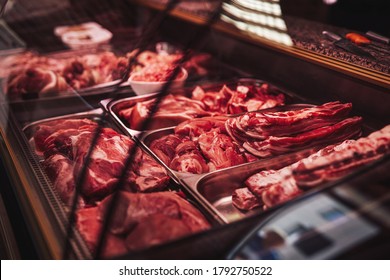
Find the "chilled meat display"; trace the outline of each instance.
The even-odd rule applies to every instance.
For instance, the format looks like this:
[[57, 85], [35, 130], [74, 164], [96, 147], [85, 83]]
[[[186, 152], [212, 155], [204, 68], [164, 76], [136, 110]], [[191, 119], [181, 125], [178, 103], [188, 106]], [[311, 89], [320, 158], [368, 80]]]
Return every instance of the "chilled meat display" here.
[[269, 84], [265, 83], [261, 87], [237, 85], [235, 91], [226, 85], [224, 85], [217, 91], [205, 90], [199, 86], [195, 87], [191, 97], [169, 94], [160, 101], [158, 110], [152, 117], [149, 110], [156, 101], [154, 98], [133, 104], [130, 101], [128, 106], [124, 101], [117, 113], [131, 129], [140, 130], [142, 122], [149, 117], [152, 119], [151, 125], [147, 129], [152, 129], [177, 125], [181, 122], [195, 118], [206, 116], [212, 116], [241, 113], [263, 109], [271, 108], [285, 104], [285, 95], [269, 86]]
[[[86, 119], [66, 119], [47, 122], [37, 126], [34, 136], [35, 150], [44, 157], [43, 165], [56, 190], [65, 203], [69, 203], [75, 191], [75, 181], [84, 167], [88, 150], [97, 126], [96, 122]], [[82, 196], [87, 202], [92, 202], [97, 199], [101, 199], [114, 191], [114, 187], [123, 169], [128, 150], [135, 145], [133, 141], [110, 128], [103, 128], [101, 132], [97, 143], [93, 150], [86, 174], [84, 184], [81, 190]], [[137, 148], [124, 188], [132, 192], [145, 192], [161, 190], [168, 184], [169, 178], [162, 167], [156, 163], [153, 159]]]
[[278, 170], [265, 170], [255, 174], [248, 178], [245, 182], [246, 187], [235, 190], [232, 197], [234, 206], [242, 210], [249, 210], [261, 206], [267, 208], [281, 203], [295, 197], [306, 190], [319, 185], [324, 182], [338, 179], [351, 173], [358, 168], [374, 161], [390, 153], [390, 126], [387, 126], [382, 129], [372, 133], [368, 136], [354, 140], [346, 140], [340, 144], [328, 146], [306, 158], [302, 159], [291, 165]]
[[[106, 243], [103, 252], [103, 256], [111, 256], [121, 253], [143, 249], [169, 241], [177, 239], [187, 235], [208, 229], [211, 225], [198, 210], [187, 201], [174, 192], [138, 193], [120, 192], [118, 202], [107, 232]], [[104, 216], [110, 204], [112, 197], [107, 197], [96, 207], [84, 209], [80, 209], [77, 214], [77, 227], [91, 249], [93, 251], [96, 246], [101, 229]]]
[[[174, 135], [170, 134], [154, 140], [149, 145], [152, 151], [163, 160], [166, 165], [176, 171], [200, 174], [253, 161], [264, 158], [307, 150], [306, 155], [331, 143], [338, 143], [351, 138], [358, 137], [361, 133], [362, 117], [347, 117], [351, 109], [351, 104], [343, 104], [339, 102], [331, 102], [323, 105], [288, 111], [266, 112], [256, 112], [248, 113], [235, 117], [220, 116], [206, 117], [186, 121], [174, 127]], [[304, 156], [303, 152], [297, 155], [297, 160]]]
[[59, 93], [67, 91], [71, 88], [78, 90], [110, 82], [119, 79], [124, 75], [127, 65], [127, 58], [117, 56], [111, 52], [101, 52], [101, 53], [81, 55], [76, 55], [66, 58], [50, 58], [42, 56], [31, 55], [30, 59], [26, 60], [24, 56], [19, 59], [26, 61], [24, 64], [18, 63], [10, 73], [7, 80], [6, 92], [10, 98], [24, 97], [22, 98], [41, 97], [48, 93]]

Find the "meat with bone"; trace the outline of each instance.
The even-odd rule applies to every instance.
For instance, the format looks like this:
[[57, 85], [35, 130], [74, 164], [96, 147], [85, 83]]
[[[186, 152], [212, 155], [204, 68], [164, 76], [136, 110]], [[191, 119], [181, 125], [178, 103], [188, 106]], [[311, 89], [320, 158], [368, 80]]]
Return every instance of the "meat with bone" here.
[[179, 125], [175, 128], [175, 134], [168, 135], [152, 141], [150, 145], [151, 150], [158, 156], [172, 169], [181, 172], [187, 172], [197, 174], [202, 174], [220, 168], [231, 166], [231, 165], [246, 162], [246, 157], [239, 149], [236, 143], [232, 142], [230, 138], [225, 134], [225, 127], [224, 123], [228, 117], [219, 116], [214, 117], [206, 117], [184, 122]]
[[[38, 127], [34, 138], [37, 147], [42, 151], [45, 158], [43, 164], [49, 172], [49, 177], [53, 182], [64, 202], [68, 202], [70, 197], [72, 197], [74, 189], [71, 185], [77, 178], [85, 164], [86, 156], [96, 128], [96, 123], [86, 120], [57, 120], [46, 123]], [[135, 144], [128, 137], [121, 135], [109, 128], [103, 128], [98, 141], [93, 150], [87, 170], [84, 184], [81, 191], [85, 200], [92, 200], [99, 199], [111, 193], [122, 171], [128, 150]], [[138, 150], [129, 171], [125, 187], [131, 191], [141, 192], [161, 190], [167, 185], [169, 178], [162, 167], [149, 156]], [[57, 180], [61, 177], [66, 178], [66, 182]], [[61, 162], [53, 163], [55, 156]], [[71, 172], [71, 174], [66, 174], [59, 171], [64, 171]], [[80, 128], [73, 128], [80, 124]], [[55, 128], [61, 128], [57, 132]], [[66, 130], [66, 126], [71, 127]]]
[[[248, 210], [263, 204], [268, 208], [288, 200], [298, 195], [303, 191], [307, 189], [318, 185], [326, 181], [335, 180], [349, 174], [358, 168], [374, 161], [390, 153], [390, 125], [380, 130], [373, 133], [366, 137], [355, 140], [347, 140], [337, 145], [331, 145], [306, 158], [279, 170], [262, 171], [249, 177], [245, 182], [247, 189], [238, 189], [233, 194], [233, 204], [238, 208], [244, 210]], [[252, 197], [248, 192], [252, 193]], [[256, 197], [258, 201], [253, 198]]]
[[161, 100], [158, 111], [152, 116], [151, 115], [151, 109], [157, 99], [146, 100], [148, 101], [138, 102], [135, 106], [125, 107], [118, 111], [118, 115], [125, 120], [130, 129], [140, 130], [142, 125], [147, 118], [151, 118], [151, 123], [147, 129], [153, 129], [172, 126], [179, 124], [181, 122], [195, 118], [210, 115], [205, 109], [202, 103], [182, 96], [175, 96], [170, 94]]
[[[142, 194], [136, 193], [120, 192], [117, 205], [106, 235], [106, 241], [103, 250], [103, 256], [113, 256], [131, 251], [143, 249], [169, 241], [194, 233], [208, 229], [210, 225], [203, 215], [193, 206], [174, 192], [162, 192]], [[102, 222], [107, 210], [110, 205], [112, 197], [110, 196], [102, 201], [97, 207], [82, 209], [78, 210], [77, 215], [77, 227], [83, 237], [93, 252], [96, 247], [102, 226]]]

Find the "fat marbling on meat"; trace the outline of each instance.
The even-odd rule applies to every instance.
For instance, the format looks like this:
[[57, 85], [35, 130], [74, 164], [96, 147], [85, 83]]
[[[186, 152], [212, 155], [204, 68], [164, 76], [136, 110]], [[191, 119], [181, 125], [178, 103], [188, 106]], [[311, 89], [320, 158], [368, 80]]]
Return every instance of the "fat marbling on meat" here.
[[[74, 190], [74, 183], [85, 164], [86, 156], [97, 126], [95, 122], [85, 119], [67, 119], [63, 120], [55, 120], [38, 125], [34, 137], [36, 150], [44, 156], [43, 165], [47, 171], [50, 178], [64, 202], [69, 203], [69, 198], [73, 196]], [[100, 199], [112, 193], [124, 166], [128, 151], [134, 144], [130, 138], [120, 134], [110, 128], [103, 128], [99, 136], [98, 141], [92, 152], [81, 193], [86, 200], [92, 200]], [[150, 157], [137, 148], [133, 162], [128, 172], [125, 188], [134, 192], [144, 192], [161, 190], [168, 184], [169, 178], [166, 174], [165, 170]], [[63, 182], [60, 178], [67, 178]]]
[[368, 164], [390, 153], [390, 124], [380, 130], [372, 133], [368, 136], [354, 140], [346, 140], [340, 144], [328, 146], [306, 158], [302, 159], [291, 165], [278, 170], [267, 170], [254, 174], [245, 181], [246, 188], [242, 189], [237, 189], [233, 194], [233, 203], [238, 209], [247, 210], [263, 205], [267, 208], [281, 203], [295, 197], [307, 189], [317, 186], [324, 182], [338, 179], [351, 173], [360, 167]]
[[[143, 249], [208, 229], [210, 225], [203, 215], [192, 205], [187, 201], [174, 192], [138, 193], [121, 192], [117, 195], [119, 195], [118, 203], [106, 234], [106, 243], [103, 249], [103, 256], [111, 256], [126, 252], [139, 250]], [[105, 198], [97, 207], [81, 209], [77, 212], [77, 226], [81, 234], [87, 242], [93, 252], [96, 247], [101, 232], [102, 222], [105, 216], [107, 210], [111, 205], [112, 196]]]

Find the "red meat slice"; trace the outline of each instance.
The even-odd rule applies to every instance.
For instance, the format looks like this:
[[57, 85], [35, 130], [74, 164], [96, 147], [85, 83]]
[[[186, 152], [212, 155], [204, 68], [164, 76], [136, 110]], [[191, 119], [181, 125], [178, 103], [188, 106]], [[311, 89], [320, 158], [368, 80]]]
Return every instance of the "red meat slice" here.
[[170, 163], [169, 167], [176, 171], [196, 174], [200, 174], [205, 173], [209, 171], [209, 167], [194, 142], [188, 140], [183, 142], [176, 147], [175, 152], [175, 156]]
[[[163, 215], [172, 219], [180, 219], [191, 232], [197, 232], [209, 228], [210, 225], [200, 212], [188, 202], [175, 193], [171, 192], [141, 193], [136, 193], [120, 192], [115, 211], [111, 221], [110, 231], [115, 234], [125, 234], [132, 230], [134, 226], [146, 220], [151, 216], [157, 214]], [[99, 206], [101, 213], [106, 213], [106, 209], [110, 204], [112, 197], [105, 198]], [[104, 215], [101, 214], [101, 220]], [[173, 235], [171, 238], [174, 239]]]
[[141, 250], [149, 247], [167, 242], [190, 234], [191, 232], [190, 230], [181, 219], [172, 218], [161, 214], [154, 214], [145, 219], [137, 224], [133, 230], [127, 235], [126, 240], [126, 244], [127, 248], [131, 251]]
[[34, 134], [34, 140], [36, 149], [38, 153], [42, 152], [45, 148], [44, 143], [46, 139], [52, 134], [57, 131], [63, 129], [78, 129], [84, 126], [90, 126], [97, 127], [96, 123], [90, 120], [86, 119], [69, 119], [67, 120], [55, 120], [47, 122], [43, 124], [38, 125]]
[[175, 133], [179, 135], [188, 136], [194, 141], [202, 134], [214, 130], [220, 133], [226, 133], [225, 122], [229, 117], [223, 116], [216, 116], [214, 117], [205, 117], [197, 119], [190, 120], [182, 123], [175, 127]]
[[75, 185], [73, 173], [74, 165], [73, 167], [73, 162], [66, 157], [60, 154], [55, 154], [44, 160], [43, 164], [44, 168], [49, 178], [53, 183], [53, 187], [57, 192], [64, 203], [68, 205], [72, 204], [72, 199], [75, 193]]
[[238, 146], [233, 142], [229, 136], [212, 131], [203, 134], [199, 136], [198, 141], [199, 146], [202, 153], [210, 163], [210, 171], [217, 170], [222, 168], [229, 167], [241, 164], [246, 162], [246, 158], [244, 156], [240, 151]]
[[155, 129], [163, 127], [167, 127], [176, 125], [184, 121], [199, 117], [207, 116], [211, 114], [204, 110], [204, 106], [201, 102], [182, 96], [176, 96], [170, 94], [161, 100], [159, 107], [157, 112], [151, 116], [151, 110], [157, 99], [153, 99], [137, 103], [136, 105], [129, 107], [124, 106], [124, 109], [119, 110], [118, 115], [124, 119], [125, 119], [131, 129], [140, 130], [142, 125], [148, 117], [152, 119], [148, 129]]
[[[76, 213], [76, 226], [81, 235], [84, 239], [91, 251], [94, 252], [100, 237], [102, 228], [102, 223], [98, 219], [99, 215], [99, 211], [98, 207], [94, 207], [90, 208], [79, 209]], [[106, 239], [102, 251], [102, 257], [107, 258], [125, 254], [127, 251], [125, 239], [119, 236], [109, 233], [108, 232], [105, 236]]]
[[321, 145], [323, 146], [327, 144], [340, 142], [346, 139], [355, 137], [361, 135], [361, 129], [362, 117], [352, 117], [339, 122], [334, 125], [323, 127], [309, 131], [300, 134], [287, 137], [274, 137], [272, 136], [263, 141], [257, 142], [246, 142], [242, 145], [247, 151], [259, 157], [268, 157], [274, 155], [282, 154], [316, 146]]
[[334, 124], [345, 118], [350, 113], [352, 106], [350, 103], [331, 102], [318, 106], [310, 107], [298, 110], [280, 112], [258, 113], [249, 113], [236, 118], [236, 120], [230, 126], [232, 130], [235, 130], [234, 134], [240, 134], [245, 135], [244, 137], [261, 140], [271, 136], [276, 137], [287, 136], [301, 133]]
[[241, 210], [250, 210], [259, 207], [263, 205], [262, 201], [257, 197], [246, 187], [242, 188], [239, 188], [234, 191], [232, 195], [232, 202], [234, 206]]

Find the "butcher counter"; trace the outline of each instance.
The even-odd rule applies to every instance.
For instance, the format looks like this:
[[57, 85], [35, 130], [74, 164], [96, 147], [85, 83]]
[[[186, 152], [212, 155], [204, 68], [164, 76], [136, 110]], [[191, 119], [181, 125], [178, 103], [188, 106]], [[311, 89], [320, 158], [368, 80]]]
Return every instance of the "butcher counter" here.
[[[389, 188], [390, 140], [390, 47], [386, 32], [378, 23], [389, 6], [381, 0], [374, 1], [382, 10], [372, 8], [365, 25], [358, 24], [348, 8], [351, 4], [327, 3], [333, 1], [300, 1], [303, 7], [297, 8], [289, 1], [92, 1], [68, 1], [56, 8], [35, 11], [28, 14], [17, 4], [6, 11], [1, 36], [8, 44], [1, 49], [1, 149], [0, 246], [2, 259], [338, 259], [388, 259], [390, 250]], [[136, 87], [137, 82], [158, 86], [145, 94]], [[81, 46], [69, 43], [68, 39], [81, 40]], [[101, 41], [96, 34], [109, 36]], [[368, 5], [362, 1], [356, 7]]]

